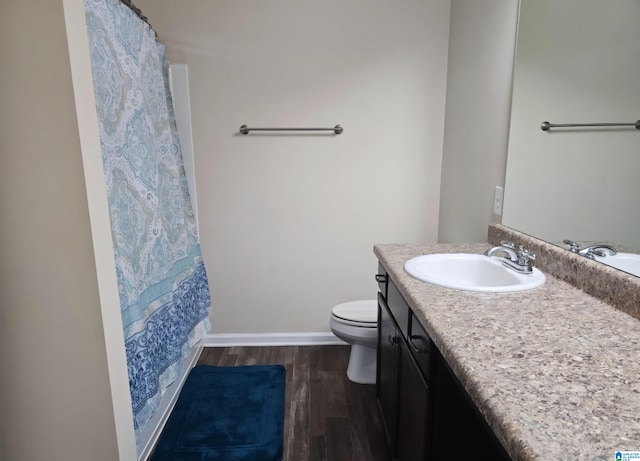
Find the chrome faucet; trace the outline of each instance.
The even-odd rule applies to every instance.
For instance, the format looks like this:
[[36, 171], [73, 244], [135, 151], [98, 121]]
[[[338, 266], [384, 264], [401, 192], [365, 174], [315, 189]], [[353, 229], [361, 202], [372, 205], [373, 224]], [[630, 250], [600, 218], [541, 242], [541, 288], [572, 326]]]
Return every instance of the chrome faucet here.
[[501, 241], [500, 246], [494, 247], [485, 252], [486, 256], [491, 257], [498, 253], [503, 253], [507, 256], [501, 258], [503, 265], [520, 273], [529, 274], [533, 272], [532, 263], [530, 262], [536, 259], [535, 254], [531, 254], [521, 245], [516, 253], [514, 244], [507, 241]]
[[617, 254], [617, 250], [611, 246], [606, 244], [595, 244], [584, 247], [581, 243], [568, 240], [564, 240], [563, 243], [569, 245], [569, 251], [576, 253], [580, 255], [588, 258], [594, 260], [596, 256], [600, 257], [613, 256]]

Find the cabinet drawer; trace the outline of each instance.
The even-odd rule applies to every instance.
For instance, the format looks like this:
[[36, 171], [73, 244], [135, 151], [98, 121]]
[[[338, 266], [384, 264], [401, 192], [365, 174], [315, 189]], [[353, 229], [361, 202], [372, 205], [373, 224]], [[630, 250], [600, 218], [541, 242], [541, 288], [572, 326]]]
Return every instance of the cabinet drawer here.
[[427, 381], [429, 381], [431, 377], [431, 367], [433, 348], [433, 344], [429, 336], [413, 312], [412, 311], [407, 341], [412, 354], [420, 370]]
[[401, 332], [403, 337], [408, 338], [410, 314], [411, 312], [409, 307], [395, 285], [392, 280], [389, 279], [387, 287], [387, 304], [391, 313], [395, 320]]

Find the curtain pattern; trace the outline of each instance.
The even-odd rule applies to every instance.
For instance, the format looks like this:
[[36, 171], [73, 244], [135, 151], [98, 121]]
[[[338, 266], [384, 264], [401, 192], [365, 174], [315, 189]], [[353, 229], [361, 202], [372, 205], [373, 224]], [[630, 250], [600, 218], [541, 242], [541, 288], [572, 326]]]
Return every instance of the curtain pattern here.
[[159, 403], [162, 392], [177, 376], [190, 349], [210, 328], [208, 317], [210, 294], [186, 180], [168, 83], [168, 69], [162, 45], [157, 42], [153, 30], [118, 0], [85, 0], [92, 71], [110, 213], [121, 313], [123, 321], [130, 387], [136, 433], [153, 414]]

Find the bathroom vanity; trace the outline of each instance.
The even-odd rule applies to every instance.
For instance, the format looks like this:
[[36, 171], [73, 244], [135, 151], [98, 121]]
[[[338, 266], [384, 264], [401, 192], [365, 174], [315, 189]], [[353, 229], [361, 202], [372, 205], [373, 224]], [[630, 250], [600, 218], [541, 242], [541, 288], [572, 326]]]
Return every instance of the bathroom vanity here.
[[474, 459], [483, 459], [497, 461], [510, 459], [451, 371], [426, 331], [382, 266], [380, 264], [377, 276], [380, 290], [378, 294], [378, 325], [377, 399], [387, 440], [393, 459], [408, 461], [443, 460], [449, 458], [452, 452], [458, 450], [458, 445], [463, 442], [466, 453], [473, 453]]
[[398, 461], [450, 459], [454, 455], [462, 458], [496, 460], [506, 459], [521, 460], [556, 459], [579, 460], [612, 460], [615, 452], [640, 450], [640, 321], [547, 272], [546, 284], [533, 290], [514, 293], [480, 293], [444, 288], [417, 280], [403, 270], [404, 263], [415, 256], [436, 253], [484, 253], [490, 244], [450, 245], [375, 245], [374, 251], [379, 261], [379, 338], [377, 396], [390, 447]]

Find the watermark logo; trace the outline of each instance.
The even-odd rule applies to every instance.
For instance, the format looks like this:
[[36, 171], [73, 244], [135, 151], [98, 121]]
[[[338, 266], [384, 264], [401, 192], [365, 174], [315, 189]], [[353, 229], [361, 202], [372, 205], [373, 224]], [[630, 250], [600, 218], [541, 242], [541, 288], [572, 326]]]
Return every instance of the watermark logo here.
[[615, 461], [640, 461], [640, 451], [618, 451], [616, 452], [615, 453]]

